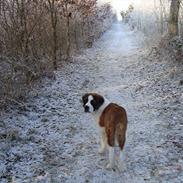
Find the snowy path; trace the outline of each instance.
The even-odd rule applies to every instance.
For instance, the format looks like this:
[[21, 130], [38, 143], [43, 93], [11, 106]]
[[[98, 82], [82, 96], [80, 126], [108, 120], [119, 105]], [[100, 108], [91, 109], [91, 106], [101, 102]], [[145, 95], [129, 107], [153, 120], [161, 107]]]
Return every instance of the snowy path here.
[[[176, 161], [168, 169], [169, 160], [165, 149], [162, 148], [165, 134], [162, 127], [165, 123], [155, 107], [159, 100], [158, 96], [153, 96], [153, 94], [148, 94], [149, 90], [148, 86], [152, 84], [151, 77], [143, 73], [152, 71], [145, 70], [145, 65], [139, 59], [142, 54], [141, 44], [137, 34], [136, 34], [123, 25], [119, 24], [115, 24], [92, 48], [87, 50], [81, 55], [76, 57], [73, 62], [66, 65], [56, 73], [56, 80], [54, 84], [43, 87], [34, 97], [29, 100], [27, 110], [15, 110], [4, 116], [3, 121], [13, 129], [13, 126], [19, 133], [17, 139], [9, 142], [9, 145], [1, 143], [1, 146], [4, 151], [9, 150], [4, 156], [0, 154], [1, 162], [9, 177], [13, 176], [15, 182], [45, 182], [84, 183], [88, 182], [97, 183], [138, 183], [149, 182], [153, 183], [164, 182], [182, 182], [178, 165], [182, 163]], [[98, 154], [97, 132], [95, 128], [95, 123], [91, 116], [84, 113], [80, 101], [82, 94], [89, 91], [100, 92], [110, 100], [118, 103], [127, 109], [129, 122], [128, 126], [127, 139], [125, 150], [127, 155], [126, 160], [126, 167], [121, 173], [107, 170], [105, 168], [107, 161], [107, 155], [102, 156]], [[6, 182], [5, 176], [1, 182]], [[147, 91], [143, 90], [147, 87]]]

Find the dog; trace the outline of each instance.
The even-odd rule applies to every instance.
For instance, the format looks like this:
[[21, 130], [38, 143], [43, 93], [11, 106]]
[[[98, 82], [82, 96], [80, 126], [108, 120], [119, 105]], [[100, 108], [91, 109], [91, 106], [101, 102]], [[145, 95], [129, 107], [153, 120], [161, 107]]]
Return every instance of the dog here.
[[86, 93], [82, 98], [83, 105], [84, 109], [85, 112], [93, 114], [94, 117], [96, 121], [99, 128], [100, 136], [100, 145], [99, 152], [100, 154], [105, 152], [106, 148], [108, 149], [109, 153], [109, 162], [107, 166], [107, 168], [114, 168], [115, 164], [115, 146], [119, 146], [120, 152], [118, 155], [118, 159], [119, 161], [122, 156], [122, 151], [124, 147], [126, 138], [127, 122], [127, 115], [126, 110], [122, 107], [115, 103], [111, 103], [104, 97], [96, 93]]

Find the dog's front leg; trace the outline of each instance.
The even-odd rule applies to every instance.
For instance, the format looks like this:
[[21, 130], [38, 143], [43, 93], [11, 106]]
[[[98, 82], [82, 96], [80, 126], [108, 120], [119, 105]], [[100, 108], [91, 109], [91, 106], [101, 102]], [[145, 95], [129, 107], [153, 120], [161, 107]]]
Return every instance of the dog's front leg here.
[[100, 154], [104, 153], [106, 148], [106, 134], [104, 130], [102, 129], [100, 133], [100, 146], [99, 150], [98, 150]]

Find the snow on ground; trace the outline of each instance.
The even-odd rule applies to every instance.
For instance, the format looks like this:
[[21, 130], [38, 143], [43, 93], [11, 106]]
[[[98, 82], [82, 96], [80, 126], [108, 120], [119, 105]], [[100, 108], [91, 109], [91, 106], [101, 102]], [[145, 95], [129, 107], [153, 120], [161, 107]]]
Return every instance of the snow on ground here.
[[[73, 62], [65, 64], [56, 74], [56, 79], [52, 84], [48, 82], [37, 91], [32, 93], [26, 104], [26, 109], [10, 107], [1, 118], [1, 134], [8, 134], [0, 137], [0, 182], [17, 182], [15, 183], [30, 182], [41, 183], [45, 182], [84, 183], [88, 182], [95, 183], [141, 183], [145, 182], [156, 183], [162, 182], [171, 183], [181, 183], [183, 179], [183, 148], [182, 143], [183, 139], [182, 134], [183, 116], [182, 112], [183, 106], [183, 87], [179, 82], [181, 78], [182, 67], [182, 63], [170, 63], [164, 60], [152, 60], [151, 56], [147, 57], [139, 34], [129, 30], [125, 25], [115, 23], [111, 30], [107, 31], [101, 39], [90, 49], [84, 51], [81, 55], [77, 55], [73, 60]], [[99, 92], [104, 95], [110, 100], [124, 106], [127, 110], [129, 120], [125, 150], [126, 158], [122, 172], [109, 170], [105, 168], [107, 161], [107, 154], [101, 156], [98, 153], [98, 134], [95, 126], [95, 122], [91, 115], [84, 113], [80, 99], [84, 93], [91, 91]]]

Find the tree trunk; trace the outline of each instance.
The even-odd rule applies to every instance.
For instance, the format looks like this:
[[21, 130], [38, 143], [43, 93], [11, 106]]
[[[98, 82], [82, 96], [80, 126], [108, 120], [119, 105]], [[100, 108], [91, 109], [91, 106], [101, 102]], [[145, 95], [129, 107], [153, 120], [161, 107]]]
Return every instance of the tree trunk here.
[[178, 24], [179, 12], [180, 4], [180, 0], [172, 0], [171, 3], [170, 10], [169, 21], [168, 30], [170, 39], [171, 38], [177, 35], [178, 35]]
[[83, 17], [81, 24], [81, 28], [82, 42], [82, 47], [84, 47], [85, 43], [85, 21]]
[[66, 56], [66, 60], [69, 60], [70, 58], [70, 51], [71, 47], [70, 32], [70, 21], [71, 13], [68, 12], [68, 4], [67, 2], [65, 6], [66, 20], [66, 24], [67, 30], [66, 28], [67, 41]]
[[50, 10], [51, 21], [52, 27], [53, 41], [53, 45], [52, 49], [53, 53], [53, 66], [56, 71], [57, 69], [57, 17], [58, 19], [57, 15], [57, 11], [55, 5], [56, 7], [55, 0], [49, 1], [51, 0], [47, 1], [49, 2]]
[[53, 28], [53, 39], [54, 43], [53, 48], [53, 65], [55, 70], [57, 70], [57, 28], [56, 23]]
[[71, 17], [67, 16], [67, 47], [66, 54], [67, 58], [65, 59], [69, 60], [70, 56], [70, 45], [71, 47], [70, 38], [70, 18]]
[[76, 50], [79, 50], [78, 39], [77, 40], [78, 35], [77, 37], [78, 34], [77, 33], [79, 29], [80, 28], [76, 25], [78, 24], [75, 24], [74, 34], [75, 42]]
[[162, 36], [164, 32], [164, 24], [163, 19], [164, 21], [163, 12], [163, 4], [162, 0], [160, 0], [160, 31]]

